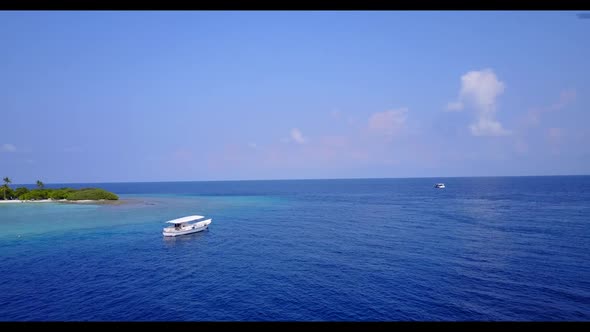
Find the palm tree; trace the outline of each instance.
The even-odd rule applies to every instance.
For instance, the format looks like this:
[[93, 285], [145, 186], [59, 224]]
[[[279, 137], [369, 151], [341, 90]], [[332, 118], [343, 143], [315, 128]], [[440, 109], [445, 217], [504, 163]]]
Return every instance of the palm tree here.
[[39, 189], [43, 189], [44, 185], [44, 183], [39, 180], [38, 181], [37, 179], [36, 184]]
[[6, 177], [2, 180], [4, 181], [4, 185], [2, 187], [4, 196], [4, 200], [6, 200], [6, 193], [9, 188], [8, 186], [11, 182], [10, 178]]

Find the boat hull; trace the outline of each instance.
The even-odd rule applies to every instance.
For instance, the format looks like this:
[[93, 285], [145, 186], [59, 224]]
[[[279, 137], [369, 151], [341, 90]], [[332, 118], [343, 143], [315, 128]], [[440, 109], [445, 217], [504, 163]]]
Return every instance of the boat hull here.
[[174, 231], [163, 231], [163, 236], [167, 236], [172, 237], [177, 236], [190, 234], [200, 232], [205, 230], [209, 228], [207, 224], [206, 226], [189, 229]]

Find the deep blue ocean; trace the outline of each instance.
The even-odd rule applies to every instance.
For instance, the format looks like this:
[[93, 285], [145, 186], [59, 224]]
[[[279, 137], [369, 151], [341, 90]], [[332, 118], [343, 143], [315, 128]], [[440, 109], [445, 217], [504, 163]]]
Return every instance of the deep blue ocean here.
[[[72, 187], [98, 186], [117, 193], [127, 204], [107, 205], [44, 203], [0, 204], [0, 321], [590, 321], [590, 176], [565, 176], [561, 177], [505, 177], [201, 182], [80, 184]], [[166, 220], [193, 214], [214, 218], [208, 231], [174, 238], [164, 238], [161, 232]], [[433, 189], [435, 182], [445, 182], [446, 189]]]

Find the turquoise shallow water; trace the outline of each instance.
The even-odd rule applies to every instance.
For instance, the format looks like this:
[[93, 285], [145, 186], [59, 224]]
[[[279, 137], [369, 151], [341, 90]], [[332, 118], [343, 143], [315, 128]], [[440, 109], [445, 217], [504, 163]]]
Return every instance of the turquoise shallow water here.
[[[118, 205], [34, 204], [0, 205], [0, 320], [181, 321], [341, 321], [590, 320], [590, 217], [590, 177], [519, 177], [509, 178], [398, 179], [154, 183], [123, 183], [99, 185], [118, 194], [129, 203]], [[164, 238], [161, 233], [165, 220], [198, 213], [214, 219], [209, 231], [177, 238]], [[435, 182], [446, 182], [444, 191], [431, 188]]]
[[0, 225], [0, 237], [9, 240], [20, 236], [22, 241], [31, 236], [44, 234], [48, 236], [63, 234], [73, 230], [111, 228], [116, 226], [133, 225], [160, 228], [164, 226], [163, 221], [181, 216], [193, 214], [197, 211], [211, 211], [217, 213], [232, 212], [238, 209], [246, 211], [267, 205], [277, 206], [277, 199], [253, 196], [232, 196], [228, 197], [214, 196], [203, 196], [195, 197], [161, 194], [163, 195], [119, 195], [124, 204], [119, 205], [99, 204], [30, 203], [14, 204], [6, 204], [0, 205], [0, 211], [3, 221]]

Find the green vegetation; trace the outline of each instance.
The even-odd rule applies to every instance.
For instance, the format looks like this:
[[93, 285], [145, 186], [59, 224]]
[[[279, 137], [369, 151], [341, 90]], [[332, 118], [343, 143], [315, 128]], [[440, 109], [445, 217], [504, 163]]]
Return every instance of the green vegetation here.
[[29, 189], [25, 187], [18, 187], [20, 188], [16, 188], [16, 190], [14, 192], [14, 197], [18, 198], [19, 197], [29, 192]]
[[7, 193], [10, 189], [8, 185], [9, 183], [10, 185], [11, 181], [8, 177], [6, 177], [3, 179], [4, 183], [2, 187], [3, 195], [4, 193], [4, 200], [8, 199], [7, 198]]
[[68, 199], [68, 195], [71, 193], [75, 192], [75, 190], [71, 188], [59, 188], [61, 189], [56, 189], [52, 191], [49, 195], [49, 198], [57, 200], [62, 199]]
[[102, 189], [96, 188], [86, 188], [80, 190], [68, 193], [67, 198], [69, 200], [102, 200], [100, 199], [109, 200], [118, 200], [118, 196], [113, 193], [107, 191]]
[[37, 200], [48, 199], [51, 189], [34, 189], [18, 197], [18, 199], [25, 200]]
[[98, 188], [84, 188], [80, 189], [64, 188], [55, 189], [45, 188], [44, 183], [38, 180], [36, 183], [37, 188], [30, 190], [25, 187], [20, 187], [13, 190], [8, 186], [12, 181], [7, 177], [4, 178], [4, 183], [0, 188], [3, 194], [0, 199], [9, 200], [13, 199], [28, 200], [42, 200], [46, 199], [75, 201], [82, 200], [117, 200], [119, 199], [117, 195], [111, 192]]

